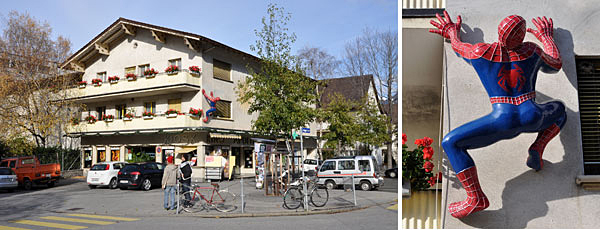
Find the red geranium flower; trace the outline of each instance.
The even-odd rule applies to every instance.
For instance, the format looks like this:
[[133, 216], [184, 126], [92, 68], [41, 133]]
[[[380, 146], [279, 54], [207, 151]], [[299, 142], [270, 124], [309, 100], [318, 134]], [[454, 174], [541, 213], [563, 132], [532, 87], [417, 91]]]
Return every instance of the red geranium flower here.
[[428, 183], [430, 184], [430, 187], [433, 187], [435, 184], [437, 180], [437, 179], [434, 175], [433, 177], [430, 177], [429, 181], [428, 179]]
[[434, 153], [434, 151], [432, 147], [428, 146], [423, 149], [423, 159], [426, 160], [431, 160]]
[[434, 164], [429, 161], [426, 161], [423, 165], [423, 169], [427, 172], [431, 172], [434, 166]]
[[407, 135], [403, 133], [402, 136], [402, 145], [404, 145], [406, 143], [407, 139]]
[[429, 146], [433, 143], [433, 139], [432, 139], [428, 137], [425, 137], [423, 138], [424, 146]]

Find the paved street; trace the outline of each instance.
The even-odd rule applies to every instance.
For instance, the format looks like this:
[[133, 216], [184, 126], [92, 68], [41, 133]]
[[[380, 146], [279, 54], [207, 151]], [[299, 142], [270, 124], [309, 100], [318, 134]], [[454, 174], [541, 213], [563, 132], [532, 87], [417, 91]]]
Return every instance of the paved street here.
[[[82, 179], [72, 179], [64, 180], [55, 188], [40, 187], [30, 191], [19, 191], [12, 193], [0, 192], [0, 230], [4, 227], [14, 227], [26, 229], [40, 229], [55, 228], [78, 229], [82, 227], [93, 229], [124, 229], [144, 227], [150, 229], [169, 227], [172, 223], [185, 229], [197, 225], [219, 228], [225, 225], [230, 229], [269, 229], [280, 227], [284, 224], [290, 229], [306, 229], [306, 223], [310, 222], [313, 229], [339, 228], [350, 229], [397, 229], [398, 217], [397, 207], [393, 204], [397, 197], [397, 180], [386, 178], [386, 185], [377, 191], [356, 191], [358, 207], [353, 206], [353, 194], [340, 189], [331, 191], [329, 201], [325, 207], [321, 208], [310, 207], [311, 213], [334, 211], [340, 213], [307, 215], [302, 209], [288, 210], [282, 207], [281, 197], [265, 196], [263, 190], [257, 190], [252, 187], [251, 180], [245, 180], [246, 208], [242, 215], [240, 207], [231, 213], [224, 214], [212, 209], [198, 214], [183, 213], [178, 215], [173, 211], [165, 211], [162, 207], [162, 189], [154, 189], [149, 191], [109, 189], [103, 188], [90, 190]], [[221, 186], [239, 195], [241, 184], [239, 180], [221, 182]], [[259, 217], [239, 217], [243, 215], [257, 215]], [[242, 203], [239, 196], [237, 202]], [[82, 214], [95, 216], [80, 216]]]

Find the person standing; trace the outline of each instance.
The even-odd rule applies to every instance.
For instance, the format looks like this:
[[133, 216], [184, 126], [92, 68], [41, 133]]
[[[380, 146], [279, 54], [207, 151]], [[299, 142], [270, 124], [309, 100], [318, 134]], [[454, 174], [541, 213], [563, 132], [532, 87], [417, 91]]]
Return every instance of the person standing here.
[[192, 175], [191, 162], [187, 160], [191, 159], [190, 158], [189, 154], [182, 154], [181, 161], [182, 159], [182, 163], [179, 165], [180, 181], [183, 185], [182, 192], [185, 196], [186, 202], [185, 200], [183, 206], [189, 206], [189, 202], [188, 201], [192, 199], [189, 193], [185, 193], [190, 190], [191, 186], [191, 173]]
[[176, 208], [175, 205], [177, 178], [178, 167], [174, 164], [173, 160], [173, 156], [169, 156], [167, 159], [168, 165], [165, 167], [162, 179], [162, 187], [164, 190], [164, 201], [163, 205], [166, 210], [173, 210]]

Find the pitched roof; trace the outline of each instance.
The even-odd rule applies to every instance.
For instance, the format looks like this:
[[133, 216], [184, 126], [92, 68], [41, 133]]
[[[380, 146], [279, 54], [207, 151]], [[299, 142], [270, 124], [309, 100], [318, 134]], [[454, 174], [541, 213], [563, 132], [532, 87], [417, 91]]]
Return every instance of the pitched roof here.
[[94, 52], [95, 44], [113, 40], [114, 38], [124, 34], [125, 26], [132, 26], [136, 28], [151, 30], [170, 35], [185, 38], [203, 44], [207, 44], [214, 47], [220, 47], [224, 49], [251, 59], [256, 61], [261, 60], [257, 57], [226, 45], [203, 36], [191, 33], [168, 28], [149, 24], [128, 19], [122, 17], [118, 19], [90, 41], [76, 52], [63, 63], [61, 64], [61, 68], [66, 68], [70, 62], [86, 56], [85, 53]]
[[[321, 104], [324, 108], [331, 102], [335, 93], [337, 93], [344, 97], [347, 100], [353, 102], [360, 102], [367, 94], [370, 86], [374, 86], [374, 81], [372, 75], [363, 75], [361, 76], [355, 76], [322, 80], [324, 87], [321, 92]], [[377, 91], [375, 89], [375, 94], [379, 105], [379, 99], [377, 95]]]

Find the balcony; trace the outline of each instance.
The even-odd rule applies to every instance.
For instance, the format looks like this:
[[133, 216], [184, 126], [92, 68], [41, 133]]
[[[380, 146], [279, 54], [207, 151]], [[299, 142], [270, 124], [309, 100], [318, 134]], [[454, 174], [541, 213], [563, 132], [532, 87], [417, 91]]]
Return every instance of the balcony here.
[[186, 69], [175, 74], [158, 73], [154, 78], [143, 77], [139, 77], [134, 81], [129, 81], [123, 76], [120, 80], [115, 83], [104, 82], [99, 86], [95, 86], [89, 83], [83, 88], [76, 88], [70, 89], [72, 98], [81, 103], [87, 103], [121, 99], [159, 95], [184, 92], [199, 91], [201, 88], [201, 78], [197, 75], [190, 74]]
[[165, 116], [156, 116], [151, 119], [145, 119], [141, 117], [137, 117], [127, 121], [120, 119], [116, 119], [110, 122], [101, 121], [97, 121], [91, 124], [87, 122], [83, 121], [76, 125], [72, 125], [68, 127], [68, 133], [72, 134], [81, 133], [79, 134], [104, 135], [123, 134], [146, 133], [155, 133], [161, 131], [167, 132], [174, 131], [183, 131], [182, 128], [199, 127], [203, 126], [202, 118], [193, 118], [187, 115], [179, 115], [176, 117], [169, 118]]

